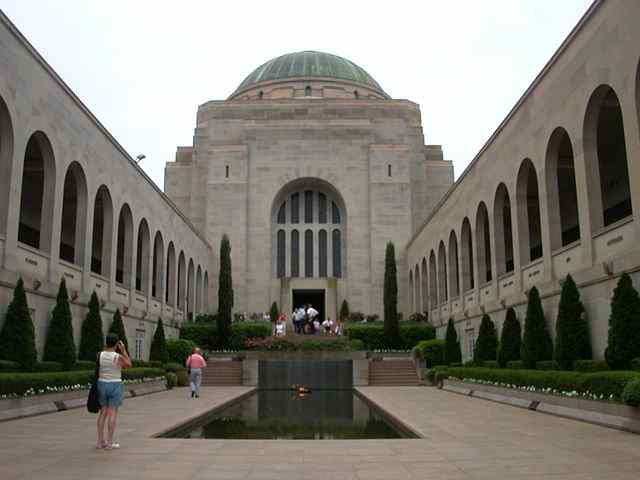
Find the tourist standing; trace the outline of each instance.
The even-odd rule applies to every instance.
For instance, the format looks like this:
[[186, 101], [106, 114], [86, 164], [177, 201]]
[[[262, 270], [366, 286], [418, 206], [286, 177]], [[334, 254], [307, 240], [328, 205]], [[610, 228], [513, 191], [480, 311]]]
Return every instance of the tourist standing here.
[[[116, 429], [118, 408], [122, 405], [124, 390], [121, 372], [122, 368], [130, 368], [132, 364], [123, 342], [113, 333], [109, 333], [106, 337], [106, 345], [104, 350], [99, 353], [97, 361], [99, 368], [97, 385], [98, 399], [101, 406], [97, 421], [97, 443], [96, 448], [109, 450], [120, 448], [119, 444], [113, 441], [114, 434]], [[105, 426], [107, 431], [105, 437]]]
[[202, 356], [199, 348], [195, 347], [192, 351], [192, 354], [187, 358], [186, 363], [189, 373], [189, 379], [191, 390], [191, 398], [199, 398], [200, 389], [202, 378], [202, 368], [206, 368], [207, 364], [205, 360]]

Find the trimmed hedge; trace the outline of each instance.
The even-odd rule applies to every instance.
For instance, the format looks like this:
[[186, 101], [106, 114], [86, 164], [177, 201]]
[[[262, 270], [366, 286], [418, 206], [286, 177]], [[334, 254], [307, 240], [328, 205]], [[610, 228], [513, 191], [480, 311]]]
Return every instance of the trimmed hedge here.
[[187, 358], [190, 356], [195, 345], [194, 343], [188, 340], [182, 339], [170, 339], [166, 341], [166, 348], [168, 355], [168, 359], [170, 363], [176, 363], [182, 365], [184, 365]]
[[472, 379], [512, 385], [522, 387], [532, 386], [539, 389], [545, 389], [549, 388], [564, 391], [574, 391], [584, 394], [589, 393], [608, 398], [612, 395], [617, 400], [621, 399], [625, 385], [631, 380], [640, 378], [640, 374], [632, 371], [615, 371], [590, 373], [567, 371], [514, 370], [508, 369], [468, 368], [451, 368], [447, 370], [449, 376], [462, 379]]
[[430, 369], [431, 368], [438, 365], [444, 365], [445, 351], [445, 340], [441, 339], [435, 339], [431, 340], [427, 340], [419, 342], [416, 348], [420, 355], [425, 361], [425, 367]]
[[[272, 324], [265, 322], [243, 322], [231, 324], [231, 332], [229, 342], [229, 348], [235, 350], [240, 350], [244, 349], [244, 345], [247, 338], [264, 338], [270, 336], [272, 332]], [[207, 350], [214, 350], [218, 348], [217, 328], [216, 324], [187, 323], [182, 326], [180, 330], [180, 338], [192, 341], [198, 346]]]
[[622, 393], [622, 399], [625, 404], [635, 407], [640, 407], [640, 376], [632, 380], [627, 383]]
[[[372, 324], [352, 324], [346, 326], [345, 332], [350, 340], [358, 339], [362, 341], [367, 350], [379, 350], [387, 348], [387, 343], [384, 337], [384, 328], [382, 324], [378, 323]], [[400, 343], [398, 347], [400, 349], [410, 350], [421, 341], [435, 339], [435, 328], [429, 324], [402, 322], [399, 327], [400, 331]]]
[[486, 368], [500, 368], [499, 363], [497, 360], [488, 360], [483, 362], [482, 366]]
[[[12, 395], [10, 394], [22, 395], [27, 391], [32, 388], [36, 390], [48, 387], [61, 387], [77, 385], [89, 385], [94, 379], [94, 371], [73, 371], [71, 372], [49, 372], [27, 373], [0, 373], [0, 395]], [[123, 369], [121, 377], [125, 380], [141, 379], [147, 377], [161, 377], [165, 375], [164, 370], [160, 369], [141, 368]]]
[[63, 367], [62, 363], [54, 361], [41, 361], [43, 362], [38, 362], [34, 365], [33, 372], [39, 372], [37, 373], [48, 372], [59, 372], [63, 371]]
[[608, 365], [606, 361], [592, 360], [576, 360], [573, 364], [573, 368], [575, 371], [588, 372], [593, 372], [606, 371], [610, 370]]
[[520, 370], [525, 368], [524, 365], [523, 361], [519, 360], [517, 361], [511, 361], [507, 362], [507, 368], [510, 369]]
[[89, 361], [79, 360], [81, 361], [76, 361], [76, 362], [72, 369], [73, 371], [90, 370], [94, 371], [95, 370], [96, 362], [94, 361]]
[[640, 358], [633, 358], [631, 362], [631, 366], [632, 370], [640, 371]]
[[163, 367], [165, 371], [170, 372], [177, 373], [177, 372], [182, 370], [186, 370], [186, 366], [183, 365], [185, 364], [174, 363], [176, 362], [172, 362], [164, 365]]
[[0, 372], [19, 372], [21, 369], [20, 364], [17, 362], [6, 360], [0, 360]]
[[540, 361], [536, 362], [536, 369], [539, 370], [547, 371], [554, 370], [560, 370], [560, 368], [557, 362], [552, 360], [548, 360], [546, 361]]

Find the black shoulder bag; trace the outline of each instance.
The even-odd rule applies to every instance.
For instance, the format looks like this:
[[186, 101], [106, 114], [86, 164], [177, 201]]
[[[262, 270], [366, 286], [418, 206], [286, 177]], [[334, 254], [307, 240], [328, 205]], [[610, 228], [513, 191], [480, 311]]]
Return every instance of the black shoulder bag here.
[[93, 383], [89, 391], [87, 402], [87, 410], [91, 413], [98, 413], [101, 407], [99, 402], [98, 395], [97, 386], [99, 375], [99, 364], [101, 352], [100, 354], [99, 352], [96, 361], [95, 378]]

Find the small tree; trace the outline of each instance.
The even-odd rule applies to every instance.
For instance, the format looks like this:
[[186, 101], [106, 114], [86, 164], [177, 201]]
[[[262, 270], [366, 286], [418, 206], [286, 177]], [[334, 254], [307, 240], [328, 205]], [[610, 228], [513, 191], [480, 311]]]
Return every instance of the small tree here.
[[395, 255], [395, 250], [392, 242], [388, 242], [386, 247], [385, 260], [384, 287], [383, 295], [384, 311], [384, 328], [385, 340], [388, 347], [396, 347], [399, 343], [399, 331], [397, 305], [397, 296], [398, 292]]
[[556, 339], [554, 357], [562, 370], [571, 370], [576, 359], [591, 359], [592, 355], [589, 327], [585, 315], [585, 311], [580, 299], [579, 291], [570, 274], [563, 281], [556, 326]]
[[340, 312], [340, 317], [339, 317], [341, 321], [346, 321], [348, 318], [350, 313], [348, 304], [346, 300], [347, 299], [344, 299], [341, 305]]
[[448, 322], [446, 333], [445, 346], [445, 363], [449, 365], [453, 363], [461, 363], [462, 357], [460, 345], [454, 323], [451, 317]]
[[100, 313], [100, 305], [98, 297], [94, 290], [91, 296], [88, 306], [88, 311], [85, 319], [82, 325], [81, 334], [81, 339], [78, 357], [81, 360], [92, 361], [96, 359], [97, 355], [102, 349], [104, 345], [104, 338], [102, 326], [102, 321]]
[[474, 360], [476, 364], [481, 365], [485, 361], [495, 361], [497, 355], [498, 341], [496, 329], [488, 314], [484, 314], [482, 317], [477, 341], [475, 345], [474, 354]]
[[66, 283], [63, 276], [61, 280], [55, 306], [52, 313], [48, 329], [44, 350], [43, 361], [53, 361], [61, 363], [64, 370], [68, 370], [72, 368], [76, 361], [76, 349], [73, 336], [72, 318], [70, 308]]
[[516, 317], [515, 309], [511, 308], [507, 308], [506, 317], [502, 329], [497, 358], [499, 364], [502, 368], [506, 367], [508, 362], [520, 360], [521, 340], [521, 328], [520, 323]]
[[536, 287], [532, 287], [529, 294], [529, 298], [525, 320], [524, 334], [521, 349], [521, 357], [525, 368], [532, 369], [536, 369], [536, 362], [551, 360], [553, 355], [553, 346], [551, 338], [548, 331], [540, 298], [539, 293]]
[[611, 303], [611, 312], [609, 320], [608, 345], [605, 354], [606, 361], [612, 369], [629, 369], [633, 358], [640, 357], [640, 298], [632, 283], [630, 276], [626, 273], [621, 276], [615, 289]]
[[16, 362], [25, 370], [31, 370], [37, 361], [37, 353], [35, 343], [35, 332], [29, 309], [22, 279], [18, 278], [14, 291], [13, 299], [9, 305], [7, 310], [4, 324], [0, 333], [0, 358]]
[[109, 329], [109, 333], [115, 333], [118, 337], [124, 344], [127, 351], [129, 351], [128, 342], [126, 335], [125, 327], [119, 310], [118, 308], [114, 313], [112, 323]]
[[232, 314], [233, 302], [232, 272], [231, 259], [230, 254], [231, 248], [228, 236], [225, 233], [222, 237], [220, 248], [220, 265], [218, 289], [217, 337], [220, 347], [226, 347], [229, 342]]
[[278, 307], [277, 302], [274, 301], [271, 306], [270, 311], [270, 316], [271, 322], [275, 323], [277, 320], [279, 315], [279, 311]]
[[162, 319], [158, 317], [158, 321], [152, 342], [150, 352], [150, 361], [158, 361], [163, 363], [163, 364], [168, 362], [168, 353], [167, 349], [165, 336]]

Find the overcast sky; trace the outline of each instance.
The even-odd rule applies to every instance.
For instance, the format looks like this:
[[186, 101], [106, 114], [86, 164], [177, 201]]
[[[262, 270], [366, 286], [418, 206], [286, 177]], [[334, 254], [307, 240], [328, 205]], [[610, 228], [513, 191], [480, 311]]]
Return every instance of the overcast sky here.
[[191, 145], [197, 106], [211, 99], [226, 99], [253, 69], [272, 58], [292, 51], [319, 50], [347, 57], [368, 71], [391, 97], [411, 100], [420, 104], [426, 144], [443, 144], [445, 158], [453, 160], [456, 179], [465, 168], [590, 5], [591, 0], [438, 0], [369, 2], [324, 0], [320, 2], [239, 1], [23, 0], [0, 0], [0, 7], [72, 89], [132, 156], [142, 153], [148, 157], [140, 164], [156, 183], [163, 187], [165, 162], [173, 160], [177, 145]]

